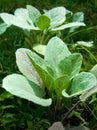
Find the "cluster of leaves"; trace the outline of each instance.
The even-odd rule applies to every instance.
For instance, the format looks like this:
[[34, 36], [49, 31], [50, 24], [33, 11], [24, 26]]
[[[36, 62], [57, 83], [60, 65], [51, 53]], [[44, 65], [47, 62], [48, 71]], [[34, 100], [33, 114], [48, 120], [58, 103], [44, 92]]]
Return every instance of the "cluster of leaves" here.
[[[1, 35], [5, 30], [12, 25], [22, 28], [25, 35], [26, 35], [27, 39], [27, 40], [32, 47], [32, 43], [35, 42], [35, 44], [35, 45], [40, 43], [41, 44], [47, 44], [47, 40], [45, 39], [49, 39], [53, 33], [53, 35], [54, 35], [58, 33], [61, 30], [68, 29], [66, 28], [71, 28], [69, 32], [69, 33], [74, 31], [77, 28], [81, 26], [85, 26], [85, 24], [83, 22], [84, 17], [82, 12], [79, 12], [73, 15], [73, 13], [65, 8], [66, 7], [57, 7], [50, 10], [44, 10], [44, 12], [42, 15], [39, 10], [32, 6], [28, 5], [27, 5], [26, 9], [24, 8], [19, 8], [15, 10], [14, 15], [7, 13], [1, 13], [0, 15], [3, 20], [6, 23], [2, 23], [1, 26]], [[35, 41], [34, 40], [35, 38]], [[35, 49], [36, 51], [36, 48]]]
[[[43, 16], [35, 7], [28, 5], [27, 4], [27, 9], [21, 8], [15, 10], [14, 15], [13, 15], [6, 13], [1, 13], [0, 15], [1, 17], [7, 25], [6, 26], [14, 25], [20, 27], [24, 29], [33, 30], [43, 30], [47, 29], [53, 31], [62, 30], [66, 28], [69, 28], [73, 26], [85, 26], [85, 24], [81, 22], [76, 22], [72, 23], [74, 22], [68, 24], [64, 24], [62, 23], [66, 22], [66, 15], [71, 12], [66, 9], [67, 8], [61, 7], [54, 8], [48, 11], [44, 11], [44, 12]], [[64, 25], [61, 25], [62, 24]]]
[[[92, 93], [96, 92], [96, 82], [97, 82], [96, 77], [92, 74], [95, 67], [91, 70], [92, 73], [87, 72], [83, 72], [79, 73], [82, 62], [82, 57], [80, 53], [77, 53], [71, 54], [66, 45], [57, 37], [53, 37], [48, 43], [45, 51], [44, 60], [36, 54], [28, 49], [26, 49], [22, 48], [17, 50], [16, 55], [16, 59], [19, 69], [26, 77], [23, 76], [19, 74], [13, 74], [8, 76], [4, 78], [3, 83], [3, 87], [8, 91], [17, 96], [27, 99], [43, 106], [49, 106], [51, 103], [51, 99], [43, 99], [44, 94], [44, 88], [47, 89], [48, 96], [52, 97], [52, 102], [52, 104], [54, 100], [58, 100], [56, 102], [56, 108], [59, 109], [61, 100], [62, 99], [62, 95], [69, 98], [73, 96], [77, 96], [77, 95], [81, 94], [80, 99], [81, 101], [85, 101], [87, 97], [91, 95]], [[73, 63], [74, 67], [71, 67]], [[64, 65], [66, 67], [61, 67]], [[56, 98], [53, 98], [55, 96], [56, 94]]]
[[[96, 85], [96, 77], [92, 74], [88, 72], [83, 72], [79, 73], [80, 71], [81, 66], [82, 62], [82, 57], [80, 53], [77, 53], [71, 54], [66, 45], [57, 37], [53, 37], [48, 43], [45, 51], [44, 60], [34, 53], [27, 49], [21, 49], [17, 50], [16, 55], [16, 59], [19, 70], [27, 77], [17, 74], [13, 74], [6, 77], [3, 81], [3, 87], [8, 91], [16, 95], [34, 102], [41, 105], [45, 106], [49, 106], [51, 103], [51, 99], [42, 99], [44, 93], [43, 91], [44, 87], [47, 89], [49, 96], [54, 97], [54, 93], [58, 96], [56, 97], [59, 102], [62, 97], [62, 93], [64, 97], [70, 97], [81, 94], [82, 93], [88, 90]], [[74, 65], [73, 67], [71, 66]]]
[[[59, 109], [60, 104], [60, 100], [62, 100], [62, 95], [66, 97], [66, 98], [79, 95], [79, 94], [83, 94], [80, 96], [80, 100], [84, 101], [88, 96], [95, 92], [96, 88], [94, 86], [96, 85], [95, 70], [96, 66], [90, 71], [94, 74], [83, 72], [79, 73], [82, 62], [82, 57], [80, 54], [76, 53], [74, 54], [70, 52], [65, 44], [59, 38], [55, 37], [48, 42], [47, 48], [45, 45], [44, 47], [42, 55], [44, 55], [44, 60], [33, 52], [27, 49], [21, 49], [17, 50], [16, 54], [17, 64], [19, 69], [22, 73], [24, 76], [17, 74], [10, 75], [6, 77], [3, 81], [3, 87], [8, 91], [16, 95], [34, 102], [41, 105], [46, 106], [50, 105], [55, 99], [57, 99], [56, 103], [56, 107], [58, 107]], [[17, 9], [13, 15], [5, 13], [2, 13], [1, 16], [5, 23], [1, 24], [1, 34], [6, 31], [6, 30], [10, 25], [14, 25], [19, 27], [23, 29], [23, 31], [29, 34], [33, 29], [38, 32], [43, 32], [42, 40], [41, 44], [42, 43], [44, 39], [43, 38], [45, 33], [52, 32], [56, 34], [61, 30], [68, 28], [70, 28], [69, 33], [73, 32], [76, 28], [76, 26], [86, 26], [83, 22], [83, 18], [79, 19], [79, 16], [83, 16], [82, 12], [75, 15], [74, 15], [72, 23], [68, 23], [67, 16], [68, 14], [72, 15], [72, 13], [63, 7], [59, 9], [59, 14], [55, 13], [58, 12], [58, 8], [55, 8], [51, 10], [47, 11], [45, 11], [43, 15], [35, 8], [31, 6], [27, 6], [27, 9]], [[13, 85], [17, 87], [18, 86], [21, 91], [15, 92], [17, 88], [13, 88], [12, 89]], [[65, 55], [63, 58], [61, 51], [63, 46]], [[41, 48], [37, 48], [33, 49], [36, 50], [39, 54], [40, 52]], [[34, 11], [37, 17], [33, 16], [35, 15], [31, 13], [32, 9]], [[28, 123], [29, 129], [34, 128], [30, 125], [29, 127], [29, 124], [32, 122], [28, 122]], [[59, 44], [59, 48], [55, 48], [55, 40], [58, 47]], [[22, 63], [21, 63], [21, 58], [26, 62]], [[62, 86], [60, 87], [60, 91], [58, 90], [61, 82]], [[53, 99], [43, 99], [44, 97], [48, 98], [48, 97]], [[72, 64], [75, 64], [74, 68], [72, 68]], [[67, 69], [62, 68], [63, 64], [66, 68]], [[15, 79], [21, 81], [17, 83]], [[64, 10], [65, 13], [61, 12], [60, 11], [61, 10]], [[77, 91], [78, 84], [80, 89], [78, 90]], [[62, 59], [60, 59], [60, 54], [62, 57]], [[89, 88], [88, 94], [86, 93]], [[62, 82], [65, 80], [65, 84]], [[85, 81], [84, 83], [79, 81]], [[85, 86], [82, 89], [81, 86]], [[59, 23], [56, 22], [58, 19]], [[29, 96], [26, 97], [27, 93]], [[13, 20], [8, 18], [13, 18]], [[55, 51], [53, 50], [59, 50], [57, 51], [53, 52]], [[55, 17], [56, 15], [56, 19], [54, 19]], [[62, 19], [63, 17], [63, 21], [61, 21]], [[16, 19], [18, 19], [19, 23]], [[57, 60], [56, 56], [58, 56]], [[82, 79], [86, 79], [86, 81], [84, 80]], [[9, 85], [9, 81], [10, 79], [10, 83]], [[60, 22], [59, 20], [60, 17]], [[46, 22], [43, 21], [45, 20]], [[75, 21], [78, 20], [77, 22]], [[55, 25], [57, 26], [52, 26]], [[53, 54], [51, 53], [54, 52]], [[23, 87], [22, 89], [20, 88]]]

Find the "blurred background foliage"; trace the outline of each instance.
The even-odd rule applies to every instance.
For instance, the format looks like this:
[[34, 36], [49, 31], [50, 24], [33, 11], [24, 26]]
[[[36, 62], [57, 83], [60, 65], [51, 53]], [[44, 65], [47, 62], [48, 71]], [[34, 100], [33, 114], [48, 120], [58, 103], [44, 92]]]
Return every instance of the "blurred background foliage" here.
[[[45, 109], [39, 106], [34, 105], [34, 104], [19, 98], [13, 96], [2, 89], [2, 79], [7, 75], [11, 73], [19, 71], [18, 70], [15, 61], [15, 52], [18, 48], [22, 47], [26, 47], [30, 48], [28, 44], [25, 41], [25, 37], [21, 29], [14, 27], [12, 27], [7, 29], [7, 30], [4, 34], [0, 35], [0, 130], [23, 130], [29, 128], [29, 130], [33, 129], [34, 130], [43, 130], [47, 129], [50, 125], [49, 119], [48, 121], [47, 118], [47, 113]], [[59, 6], [63, 6], [74, 13], [79, 12], [84, 12], [85, 22], [87, 26], [85, 30], [76, 34], [66, 38], [64, 33], [63, 31], [62, 39], [67, 42], [69, 46], [77, 41], [94, 41], [94, 46], [87, 51], [84, 49], [80, 47], [75, 48], [71, 47], [71, 51], [76, 52], [81, 52], [84, 58], [83, 63], [83, 69], [87, 70], [91, 69], [92, 66], [97, 63], [97, 59], [95, 61], [89, 52], [93, 52], [92, 53], [96, 58], [97, 56], [97, 27], [93, 27], [97, 25], [97, 0], [44, 0], [0, 0], [0, 12], [3, 12], [14, 13], [14, 10], [20, 7], [26, 7], [27, 4], [33, 5], [37, 8], [43, 13], [43, 9], [50, 9]], [[79, 124], [83, 123], [90, 127], [91, 129], [96, 130], [97, 128], [97, 123], [96, 125], [97, 119], [97, 96], [95, 95], [94, 95], [88, 99], [87, 102], [88, 106], [82, 104], [75, 110], [77, 111], [76, 115], [72, 113], [72, 118]], [[70, 124], [73, 125], [78, 125], [73, 121], [67, 120], [67, 124], [66, 125]], [[1, 24], [3, 20], [0, 20]], [[92, 29], [88, 28], [92, 27]], [[80, 113], [81, 115], [77, 114]], [[43, 126], [43, 128], [40, 127]]]

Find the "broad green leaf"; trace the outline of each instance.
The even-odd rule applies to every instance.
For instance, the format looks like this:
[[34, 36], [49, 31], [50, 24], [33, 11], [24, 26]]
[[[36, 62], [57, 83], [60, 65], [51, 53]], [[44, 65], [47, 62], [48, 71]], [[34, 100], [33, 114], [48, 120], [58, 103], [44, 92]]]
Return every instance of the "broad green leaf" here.
[[64, 75], [56, 79], [55, 80], [55, 91], [57, 96], [60, 97], [62, 96], [62, 91], [63, 89], [67, 89], [68, 88], [70, 84], [70, 80], [68, 76], [66, 75]]
[[34, 7], [30, 5], [27, 5], [27, 9], [29, 14], [29, 16], [33, 22], [35, 24], [36, 24], [38, 19], [41, 15], [41, 14], [38, 9], [37, 9]]
[[8, 26], [12, 25], [25, 29], [27, 29], [32, 30], [30, 29], [35, 30], [39, 30], [39, 28], [38, 27], [34, 27], [33, 24], [31, 24], [27, 21], [26, 20], [11, 14], [5, 13], [1, 13], [0, 15], [3, 20]]
[[51, 103], [51, 99], [44, 99], [42, 98], [44, 94], [41, 88], [33, 82], [32, 82], [23, 76], [18, 74], [13, 74], [11, 75], [10, 75], [4, 78], [3, 81], [3, 88], [7, 89], [6, 90], [14, 95], [15, 95], [28, 100], [40, 105], [45, 106], [49, 106]]
[[28, 10], [23, 8], [19, 8], [17, 9], [16, 9], [14, 13], [16, 17], [20, 19], [22, 21], [29, 22], [27, 23], [32, 24], [30, 25], [34, 27], [34, 25], [32, 21], [29, 17]]
[[44, 56], [46, 48], [46, 45], [37, 45], [33, 47], [33, 50], [37, 52], [39, 54], [43, 55]]
[[68, 28], [75, 27], [85, 26], [85, 24], [81, 22], [70, 22], [72, 23], [65, 24], [59, 27], [53, 28], [52, 31], [54, 31], [63, 30]]
[[54, 37], [48, 42], [45, 53], [45, 58], [44, 58], [47, 63], [50, 64], [50, 65], [53, 69], [55, 73], [56, 74], [54, 75], [59, 74], [55, 72], [57, 72], [57, 67], [60, 62], [61, 61], [66, 57], [71, 54], [66, 45], [62, 40], [57, 37]]
[[63, 7], [57, 7], [55, 8], [54, 8], [50, 10], [45, 12], [45, 14], [49, 17], [51, 21], [50, 28], [52, 28], [56, 27], [60, 25], [66, 20], [66, 16], [67, 10]]
[[84, 20], [84, 13], [82, 12], [78, 12], [74, 14], [73, 17], [73, 21], [76, 22], [83, 22]]
[[[48, 74], [49, 73], [52, 77], [54, 74], [54, 73], [52, 69], [48, 63], [42, 58], [32, 51], [31, 51], [28, 49], [24, 49], [26, 53], [30, 59], [33, 65], [34, 64], [35, 64], [39, 66], [45, 70], [45, 72], [46, 70]], [[36, 71], [37, 71], [37, 70], [36, 69]]]
[[69, 90], [64, 89], [62, 92], [62, 95], [65, 97], [69, 98], [73, 96], [80, 95], [78, 94], [83, 94], [94, 87], [95, 86], [97, 82], [96, 77], [92, 74], [88, 72], [82, 72], [80, 73], [74, 77], [71, 83], [71, 85], [69, 89]]
[[7, 30], [8, 26], [7, 24], [3, 23], [1, 23], [0, 26], [0, 36], [2, 34]]
[[[76, 22], [83, 22], [84, 20], [84, 13], [82, 12], [78, 12], [73, 15], [73, 20], [71, 21]], [[72, 27], [71, 29], [70, 27], [69, 33], [74, 32], [75, 29], [79, 27]]]
[[64, 128], [62, 122], [61, 122], [57, 121], [59, 122], [54, 122], [51, 127], [50, 126], [48, 130], [90, 130], [90, 129], [84, 126], [79, 126], [71, 128]]
[[15, 17], [12, 21], [12, 25], [25, 29], [32, 30], [40, 30], [36, 27], [35, 27], [27, 22], [28, 21], [24, 21], [20, 19], [17, 17]]
[[48, 26], [49, 28], [50, 22], [49, 16], [48, 18], [46, 15], [41, 15], [38, 19], [38, 20], [37, 24], [40, 29], [43, 30], [47, 28]]
[[15, 19], [15, 16], [11, 14], [5, 13], [0, 13], [0, 16], [5, 23], [9, 26], [12, 25], [12, 20]]
[[58, 71], [60, 75], [64, 75], [64, 74], [69, 76], [70, 80], [71, 79], [77, 74], [81, 71], [80, 70], [82, 63], [82, 57], [80, 53], [76, 53], [72, 54], [65, 58], [61, 61], [60, 60], [60, 64], [59, 62], [57, 69], [58, 67]]
[[80, 96], [80, 100], [83, 101], [84, 101], [90, 96], [95, 93], [97, 93], [97, 85], [95, 86], [84, 93]]
[[73, 97], [67, 93], [65, 88], [62, 92], [62, 95], [67, 98]]
[[54, 122], [50, 128], [47, 130], [65, 130], [61, 122]]
[[50, 69], [50, 65], [46, 63], [43, 59], [33, 52], [31, 51], [26, 50], [26, 53], [29, 57], [34, 67], [38, 73], [42, 80], [45, 86], [51, 94], [54, 89], [54, 81], [53, 77], [54, 73], [52, 69], [51, 67]]
[[[24, 75], [30, 80], [36, 83], [36, 84], [41, 86], [42, 88], [43, 86], [43, 85], [42, 81], [36, 71], [34, 67], [33, 66], [33, 65], [30, 60], [25, 51], [27, 49], [21, 48], [17, 50], [16, 53], [16, 62], [21, 73], [22, 71], [23, 75]], [[30, 51], [29, 49], [28, 51]]]
[[97, 77], [97, 64], [95, 65], [94, 65], [92, 69], [91, 68], [90, 72], [95, 75], [96, 79]]
[[73, 95], [77, 95], [82, 93], [94, 87], [95, 86], [97, 81], [95, 76], [92, 74], [88, 72], [81, 72], [81, 73], [74, 77], [73, 81], [72, 79], [71, 87], [69, 91], [69, 94], [73, 96]]

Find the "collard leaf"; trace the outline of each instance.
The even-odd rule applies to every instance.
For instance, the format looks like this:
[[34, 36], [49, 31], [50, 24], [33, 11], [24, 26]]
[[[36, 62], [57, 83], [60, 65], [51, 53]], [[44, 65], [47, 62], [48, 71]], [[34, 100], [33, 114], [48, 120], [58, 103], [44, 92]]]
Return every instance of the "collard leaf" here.
[[27, 23], [32, 24], [30, 25], [34, 27], [34, 25], [32, 21], [29, 17], [28, 10], [23, 8], [20, 8], [16, 9], [14, 13], [16, 17], [22, 21], [29, 22]]
[[81, 22], [70, 22], [72, 23], [65, 24], [59, 27], [51, 29], [53, 30], [51, 31], [54, 31], [63, 30], [68, 28], [75, 27], [85, 26], [85, 24]]
[[81, 73], [74, 77], [74, 80], [73, 78], [72, 83], [69, 93], [71, 96], [80, 94], [94, 87], [95, 86], [97, 81], [96, 82], [96, 77], [92, 74], [88, 72], [81, 72]]
[[0, 26], [0, 36], [2, 34], [7, 30], [8, 26], [7, 24], [3, 23], [1, 23]]
[[63, 89], [67, 89], [68, 88], [70, 84], [70, 80], [68, 76], [66, 75], [64, 75], [56, 79], [55, 80], [55, 91], [57, 96], [60, 97], [62, 96], [62, 91]]
[[27, 22], [24, 22], [17, 18], [11, 23], [14, 25], [21, 28], [31, 30], [39, 30], [39, 28], [35, 27]]
[[71, 86], [68, 91], [65, 89], [62, 91], [62, 95], [65, 97], [69, 98], [73, 96], [80, 95], [78, 94], [83, 94], [90, 90], [91, 89], [95, 86], [97, 82], [96, 77], [92, 74], [88, 72], [82, 72], [80, 73], [74, 77], [71, 83]]
[[44, 58], [47, 63], [50, 64], [53, 69], [55, 73], [56, 76], [57, 68], [57, 67], [60, 62], [61, 61], [66, 57], [71, 54], [66, 45], [62, 40], [57, 37], [54, 37], [48, 42], [45, 53], [45, 58]]
[[39, 54], [43, 55], [44, 56], [46, 48], [46, 45], [37, 45], [33, 47], [33, 50], [37, 52]]
[[64, 128], [61, 122], [57, 122], [53, 123], [53, 125], [47, 130], [64, 130]]
[[[31, 29], [35, 30], [39, 30], [39, 28], [32, 25], [34, 24], [32, 23], [27, 20], [28, 18], [25, 12], [24, 14], [26, 15], [24, 15], [21, 17], [22, 12], [21, 14], [20, 12], [20, 16], [19, 14], [19, 10], [21, 12], [21, 9], [17, 9], [15, 13], [16, 15], [16, 16], [11, 14], [5, 13], [1, 13], [0, 15], [3, 20], [8, 26], [13, 25], [24, 29], [28, 29], [31, 30]], [[24, 18], [25, 18], [25, 19], [24, 20]]]
[[43, 59], [33, 52], [28, 50], [26, 50], [26, 53], [29, 57], [34, 67], [38, 73], [42, 80], [45, 86], [51, 94], [54, 89], [54, 81], [53, 77], [54, 73], [52, 69], [49, 64], [46, 63]]
[[32, 30], [39, 30], [39, 28], [34, 26], [31, 24], [30, 24], [26, 21], [24, 21], [20, 19], [17, 17], [16, 17], [11, 21], [12, 23], [12, 25], [25, 29]]
[[29, 16], [35, 25], [37, 23], [38, 19], [41, 15], [41, 14], [38, 9], [37, 9], [34, 7], [30, 5], [27, 5], [27, 9], [29, 14]]
[[91, 73], [95, 75], [96, 79], [97, 77], [97, 64], [94, 66], [93, 67], [90, 71]]
[[35, 65], [39, 66], [46, 71], [48, 72], [46, 73], [49, 73], [52, 77], [54, 74], [54, 73], [52, 69], [48, 63], [44, 61], [46, 60], [43, 59], [35, 53], [34, 52], [29, 50], [30, 49], [24, 49], [24, 50], [30, 59], [32, 64], [37, 64]]
[[80, 70], [82, 63], [82, 57], [80, 53], [75, 53], [73, 54], [72, 54], [65, 58], [61, 61], [60, 62], [58, 65], [58, 73], [59, 71], [60, 75], [65, 75], [63, 74], [67, 75], [69, 75], [67, 76], [71, 79], [77, 74], [81, 71]]
[[26, 49], [21, 48], [17, 50], [16, 53], [16, 62], [21, 73], [22, 71], [23, 75], [24, 75], [29, 79], [34, 82], [38, 85], [41, 85], [39, 86], [43, 87], [43, 85], [42, 81], [39, 76], [34, 67], [33, 66], [33, 65], [30, 60], [25, 51]]
[[51, 65], [55, 73], [55, 77], [58, 77], [63, 75], [67, 75], [71, 78], [75, 75], [79, 73], [81, 66], [82, 62], [82, 58], [81, 54], [77, 53], [73, 54], [70, 53], [65, 43], [64, 43], [57, 37], [55, 37], [51, 39], [48, 44], [45, 52], [45, 61]]
[[28, 100], [40, 105], [45, 106], [49, 106], [51, 103], [51, 99], [43, 99], [42, 97], [44, 94], [42, 89], [37, 85], [33, 82], [29, 80], [23, 76], [18, 74], [13, 74], [11, 75], [10, 75], [4, 78], [3, 81], [3, 88], [4, 88], [9, 92], [15, 95]]
[[71, 128], [64, 128], [62, 123], [60, 122], [54, 122], [50, 128], [47, 130], [90, 130], [90, 129], [84, 126], [80, 126]]
[[95, 93], [97, 93], [97, 85], [95, 86], [84, 93], [80, 96], [80, 100], [83, 101], [84, 101], [90, 96]]
[[9, 26], [12, 25], [12, 20], [15, 19], [15, 16], [11, 15], [13, 14], [4, 13], [0, 13], [0, 16], [5, 23]]
[[72, 96], [70, 95], [66, 92], [66, 90], [65, 88], [62, 92], [62, 95], [67, 98], [70, 98]]
[[[84, 13], [82, 12], [78, 12], [73, 15], [73, 20], [71, 21], [76, 22], [83, 22], [84, 20]], [[79, 27], [72, 27], [71, 29], [70, 27], [69, 33], [74, 32], [75, 29]]]
[[40, 29], [43, 30], [47, 28], [48, 26], [49, 28], [50, 22], [49, 16], [48, 18], [46, 15], [41, 15], [38, 19], [38, 20], [37, 24]]
[[50, 10], [45, 12], [45, 14], [49, 17], [51, 21], [50, 28], [52, 28], [56, 27], [60, 25], [66, 20], [66, 16], [67, 10], [63, 7], [57, 7], [55, 8], [54, 8]]
[[79, 22], [83, 22], [84, 20], [84, 13], [82, 12], [78, 12], [76, 13], [75, 13], [73, 17], [73, 21], [76, 22], [76, 21]]

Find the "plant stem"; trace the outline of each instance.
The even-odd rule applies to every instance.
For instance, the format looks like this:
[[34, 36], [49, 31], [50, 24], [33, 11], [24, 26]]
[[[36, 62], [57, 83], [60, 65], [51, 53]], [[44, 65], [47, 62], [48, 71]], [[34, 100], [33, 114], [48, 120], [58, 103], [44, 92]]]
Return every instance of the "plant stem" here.
[[55, 122], [56, 120], [56, 113], [55, 106], [55, 102], [53, 102], [51, 106], [47, 108], [48, 113], [48, 117], [49, 117], [51, 123]]
[[44, 30], [43, 33], [42, 38], [40, 43], [42, 46], [43, 43], [46, 32], [46, 30]]
[[74, 106], [66, 113], [64, 117], [61, 121], [64, 125], [64, 123], [65, 121], [69, 115], [76, 107], [77, 106], [80, 104], [81, 100], [80, 99], [77, 103], [76, 101], [76, 105], [75, 103]]
[[59, 110], [60, 110], [61, 100], [60, 96], [57, 100], [56, 107], [56, 111]]

